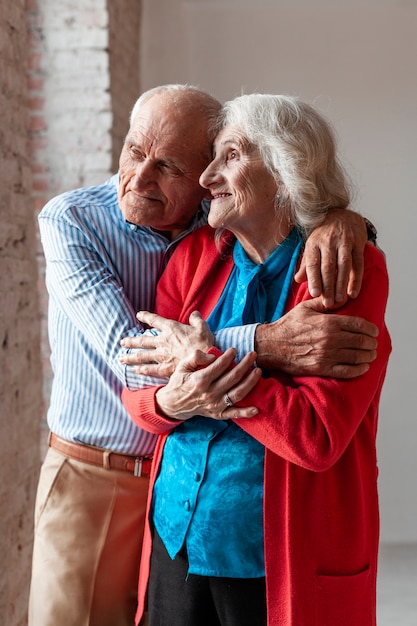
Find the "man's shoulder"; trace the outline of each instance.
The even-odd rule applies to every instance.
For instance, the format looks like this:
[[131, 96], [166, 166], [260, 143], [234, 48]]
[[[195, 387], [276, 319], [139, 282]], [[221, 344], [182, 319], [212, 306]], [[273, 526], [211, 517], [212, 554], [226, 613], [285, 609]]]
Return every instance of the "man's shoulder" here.
[[98, 210], [116, 208], [118, 205], [117, 189], [118, 175], [114, 175], [102, 184], [75, 189], [64, 192], [52, 198], [44, 207], [39, 215], [39, 219], [48, 218], [58, 218], [68, 214], [79, 214], [92, 209]]

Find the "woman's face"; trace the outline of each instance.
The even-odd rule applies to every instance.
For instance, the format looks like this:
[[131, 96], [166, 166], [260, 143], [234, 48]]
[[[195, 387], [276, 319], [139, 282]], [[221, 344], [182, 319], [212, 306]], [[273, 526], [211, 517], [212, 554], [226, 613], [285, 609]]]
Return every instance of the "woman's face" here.
[[214, 158], [202, 174], [200, 178], [200, 184], [211, 192], [212, 198], [208, 222], [213, 227], [225, 227], [238, 235], [243, 232], [247, 234], [271, 229], [271, 221], [276, 221], [275, 202], [277, 187], [275, 179], [267, 170], [257, 149], [251, 145], [240, 131], [232, 127], [225, 127], [220, 132], [215, 140], [213, 150]]

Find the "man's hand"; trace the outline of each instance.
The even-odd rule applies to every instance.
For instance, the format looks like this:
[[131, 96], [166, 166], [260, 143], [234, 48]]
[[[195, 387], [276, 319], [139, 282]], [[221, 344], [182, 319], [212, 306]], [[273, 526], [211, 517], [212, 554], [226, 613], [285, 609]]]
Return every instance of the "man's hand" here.
[[354, 298], [359, 294], [362, 282], [364, 267], [364, 248], [367, 241], [367, 230], [363, 218], [358, 214], [346, 209], [333, 209], [327, 216], [323, 224], [312, 232], [307, 240], [300, 268], [295, 276], [295, 280], [300, 283], [307, 279], [310, 293], [312, 297], [323, 296], [324, 304], [330, 309], [335, 302], [342, 303], [349, 297]]
[[320, 297], [299, 304], [276, 322], [257, 326], [255, 337], [255, 349], [258, 354], [257, 364], [263, 369], [279, 369], [291, 375], [311, 375], [351, 379], [363, 374], [369, 369], [369, 365], [376, 357], [378, 327], [362, 318], [328, 313]]
[[125, 364], [132, 365], [135, 372], [143, 375], [169, 377], [174, 371], [179, 361], [192, 351], [199, 350], [205, 352], [216, 343], [214, 337], [206, 323], [198, 312], [193, 312], [190, 316], [188, 325], [145, 311], [140, 311], [137, 315], [138, 320], [159, 331], [158, 335], [146, 334], [136, 337], [127, 337], [121, 340], [121, 345], [125, 348], [132, 348], [138, 350], [122, 357], [120, 361]]
[[234, 404], [244, 399], [260, 379], [262, 371], [258, 368], [251, 369], [256, 359], [256, 353], [252, 352], [246, 355], [241, 362], [231, 369], [236, 353], [235, 349], [231, 348], [217, 358], [212, 354], [207, 354], [200, 351], [195, 351], [180, 362], [174, 372], [166, 386], [157, 391], [156, 398], [160, 411], [170, 418], [181, 420], [189, 419], [195, 415], [201, 415], [219, 420], [243, 418], [250, 418], [258, 413], [257, 407], [235, 407]]

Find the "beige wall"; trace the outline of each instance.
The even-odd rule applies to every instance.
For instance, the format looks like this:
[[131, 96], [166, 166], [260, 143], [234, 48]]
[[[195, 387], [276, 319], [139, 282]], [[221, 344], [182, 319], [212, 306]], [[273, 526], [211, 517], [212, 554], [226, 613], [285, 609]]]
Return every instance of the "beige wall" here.
[[391, 279], [391, 292], [387, 318], [393, 340], [394, 348], [381, 405], [379, 440], [382, 539], [386, 541], [417, 541], [417, 498], [416, 494], [417, 466], [416, 444], [417, 440], [417, 389], [415, 355], [417, 340], [417, 293], [413, 250], [416, 246], [417, 214], [415, 207], [415, 185], [417, 157], [417, 2], [371, 1], [252, 0], [143, 0], [141, 67], [142, 89], [166, 82], [187, 82], [198, 84], [223, 100], [245, 92], [258, 91], [298, 95], [320, 107], [333, 121], [340, 137], [340, 145], [345, 161], [358, 189], [356, 208], [371, 218], [378, 227], [380, 244], [386, 252]]

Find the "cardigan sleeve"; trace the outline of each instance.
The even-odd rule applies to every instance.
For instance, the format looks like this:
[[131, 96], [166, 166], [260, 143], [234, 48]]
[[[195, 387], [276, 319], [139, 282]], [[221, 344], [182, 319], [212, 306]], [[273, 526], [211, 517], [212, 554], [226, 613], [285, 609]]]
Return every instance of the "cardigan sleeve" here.
[[[366, 253], [366, 266], [361, 294], [336, 312], [341, 314], [362, 316], [376, 324], [380, 331], [377, 357], [366, 374], [351, 380], [310, 376], [291, 377], [281, 372], [266, 373], [255, 388], [239, 405], [243, 406], [256, 405], [260, 412], [255, 417], [237, 420], [237, 424], [273, 452], [289, 461], [314, 471], [323, 471], [332, 466], [342, 455], [363, 420], [375, 421], [380, 392], [391, 348], [390, 339], [384, 321], [384, 316], [388, 292], [388, 278], [383, 258], [379, 251], [368, 246]], [[158, 286], [156, 311], [163, 316], [185, 321], [192, 310], [199, 309], [207, 314], [219, 296], [227, 276], [212, 282], [212, 273], [219, 275], [223, 270], [217, 261], [212, 263], [209, 253], [204, 265], [195, 259], [195, 244], [190, 242], [174, 253]], [[122, 398], [133, 420], [141, 427], [153, 433], [167, 433], [177, 425], [157, 412], [155, 395], [159, 387], [132, 392], [124, 391]], [[306, 283], [299, 285], [295, 285], [289, 309], [309, 297]], [[202, 245], [200, 256], [208, 252]]]
[[[237, 424], [273, 452], [287, 460], [312, 471], [324, 471], [331, 467], [342, 455], [362, 422], [368, 420], [370, 429], [376, 430], [376, 424], [379, 399], [391, 348], [391, 342], [384, 320], [385, 309], [388, 293], [388, 277], [379, 252], [367, 250], [368, 259], [361, 292], [357, 299], [348, 301], [337, 313], [364, 317], [378, 326], [379, 330], [377, 357], [366, 374], [350, 380], [311, 376], [291, 377], [277, 371], [261, 379], [255, 389], [238, 405], [256, 405], [260, 412], [252, 418], [236, 420]], [[378, 262], [369, 264], [369, 255]], [[299, 292], [298, 296], [307, 289], [305, 285]]]
[[[179, 244], [167, 265], [158, 283], [155, 304], [155, 312], [164, 317], [188, 323], [190, 312], [199, 309], [205, 319], [217, 300], [231, 270], [232, 261], [223, 261], [214, 243], [214, 230], [207, 226], [202, 228], [188, 236]], [[169, 432], [183, 422], [180, 420], [174, 421], [159, 413], [155, 396], [160, 386], [154, 386], [139, 390], [129, 390], [125, 388], [122, 393], [122, 400], [131, 418], [137, 425], [153, 434], [163, 434]]]

